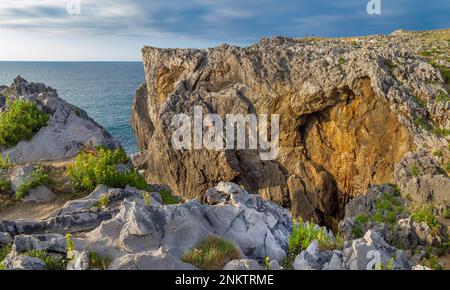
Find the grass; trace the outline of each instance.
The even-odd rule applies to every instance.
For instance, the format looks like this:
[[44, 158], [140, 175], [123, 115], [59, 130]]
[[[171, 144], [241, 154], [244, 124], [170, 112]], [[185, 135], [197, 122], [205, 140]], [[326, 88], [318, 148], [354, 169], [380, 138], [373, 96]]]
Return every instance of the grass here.
[[437, 64], [435, 61], [431, 61], [430, 64], [434, 67], [440, 71], [441, 75], [443, 78], [446, 84], [449, 84], [450, 82], [450, 69], [447, 67], [446, 66]]
[[7, 244], [2, 247], [0, 247], [0, 261], [1, 263], [12, 250], [12, 246], [11, 244]]
[[355, 226], [352, 231], [352, 234], [353, 238], [359, 238], [363, 237], [364, 232], [363, 231], [363, 225], [367, 223], [370, 220], [368, 216], [364, 215], [357, 215], [355, 218], [355, 222], [356, 222]]
[[124, 149], [111, 150], [103, 148], [98, 148], [94, 151], [85, 151], [76, 156], [73, 163], [70, 164], [66, 172], [76, 187], [85, 190], [91, 191], [95, 189], [95, 187], [101, 184], [118, 188], [123, 188], [127, 185], [143, 190], [147, 190], [148, 186], [145, 181], [144, 177], [139, 174], [137, 170], [131, 168], [125, 171], [117, 171], [117, 165], [129, 163], [129, 160]]
[[433, 212], [434, 208], [431, 204], [423, 204], [412, 208], [411, 211], [411, 218], [414, 222], [418, 223], [425, 222], [431, 229], [433, 234], [438, 235], [441, 227], [441, 226]]
[[341, 56], [338, 60], [338, 64], [341, 65], [345, 64], [346, 62], [347, 61], [343, 58]]
[[8, 170], [10, 167], [11, 166], [9, 156], [4, 157], [1, 153], [0, 155], [0, 170]]
[[172, 194], [169, 190], [163, 189], [159, 191], [159, 193], [164, 204], [177, 204], [180, 202], [178, 198]]
[[146, 192], [143, 196], [144, 198], [144, 202], [146, 207], [149, 207], [151, 204], [151, 198], [150, 193]]
[[289, 252], [291, 255], [295, 255], [299, 254], [302, 250], [305, 250], [315, 239], [318, 243], [320, 248], [326, 250], [339, 248], [343, 242], [342, 238], [338, 234], [335, 240], [329, 237], [324, 228], [315, 228], [315, 224], [313, 222], [307, 223], [303, 223], [301, 217], [298, 221], [294, 221], [293, 226], [293, 231], [289, 239]]
[[432, 129], [432, 128], [424, 119], [420, 117], [416, 117], [414, 120], [415, 124], [422, 129], [429, 131], [433, 130]]
[[49, 270], [65, 270], [66, 268], [66, 262], [64, 259], [56, 257], [56, 256], [48, 254], [48, 252], [40, 250], [30, 250], [24, 253], [24, 255], [31, 257], [38, 258], [42, 260], [47, 266]]
[[437, 96], [436, 94], [435, 100], [438, 102], [448, 102], [450, 101], [450, 97], [449, 96], [445, 91], [441, 90], [438, 94]]
[[424, 57], [431, 57], [432, 55], [433, 54], [429, 51], [424, 51], [420, 52], [420, 55]]
[[50, 186], [52, 184], [52, 180], [51, 179], [43, 170], [39, 169], [36, 169], [32, 172], [30, 180], [24, 182], [17, 188], [16, 193], [16, 199], [20, 200], [24, 198], [29, 192], [30, 190], [39, 186], [42, 185]]
[[0, 194], [6, 194], [11, 192], [11, 181], [3, 177], [0, 177]]
[[201, 242], [199, 246], [193, 249], [188, 251], [183, 255], [182, 260], [185, 262], [192, 264], [198, 268], [204, 270], [217, 270], [222, 269], [225, 264], [230, 261], [236, 259], [240, 258], [240, 252], [236, 249], [232, 243], [223, 239], [216, 237], [211, 236]]
[[445, 166], [445, 170], [448, 172], [450, 172], [450, 162], [447, 162]]
[[433, 156], [440, 157], [444, 156], [443, 155], [442, 150], [438, 149], [437, 148], [434, 152], [433, 150]]
[[370, 219], [373, 222], [380, 223], [384, 223], [391, 227], [395, 225], [397, 219], [397, 215], [405, 211], [405, 209], [401, 201], [397, 195], [391, 195], [384, 192], [381, 197], [375, 204], [375, 212]]
[[90, 267], [91, 269], [95, 268], [96, 269], [107, 270], [112, 261], [113, 260], [109, 257], [100, 255], [98, 253], [94, 252], [90, 252], [89, 255], [90, 263]]
[[440, 128], [436, 128], [432, 131], [436, 136], [441, 137], [446, 137], [450, 135], [450, 129]]
[[415, 177], [419, 176], [418, 175], [418, 169], [416, 165], [412, 165], [410, 168], [410, 170], [409, 170], [411, 175], [413, 175]]
[[110, 202], [109, 198], [106, 194], [102, 194], [104, 195], [101, 195], [97, 201], [93, 206], [94, 207], [100, 208], [105, 207], [107, 207], [108, 206]]
[[39, 110], [34, 102], [23, 100], [10, 100], [8, 99], [6, 104], [7, 108], [7, 112], [0, 113], [0, 144], [8, 147], [12, 147], [23, 140], [29, 140], [41, 127], [45, 126], [49, 118], [49, 115]]

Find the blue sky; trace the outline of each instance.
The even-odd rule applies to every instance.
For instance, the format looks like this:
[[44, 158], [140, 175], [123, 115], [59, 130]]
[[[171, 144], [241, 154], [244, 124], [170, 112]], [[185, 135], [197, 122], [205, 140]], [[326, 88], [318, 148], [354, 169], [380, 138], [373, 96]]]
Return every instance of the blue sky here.
[[446, 28], [450, 28], [450, 0], [381, 0], [381, 15], [369, 15], [366, 11], [367, 0], [126, 0], [79, 0], [81, 4], [81, 15], [70, 15], [67, 11], [67, 3], [74, 0], [9, 0], [0, 2], [0, 60], [140, 60], [140, 49], [145, 45], [164, 47], [209, 47], [224, 43], [246, 46], [263, 37], [278, 35], [297, 37], [311, 35], [332, 37], [374, 34], [386, 34], [396, 29], [407, 29], [416, 30]]

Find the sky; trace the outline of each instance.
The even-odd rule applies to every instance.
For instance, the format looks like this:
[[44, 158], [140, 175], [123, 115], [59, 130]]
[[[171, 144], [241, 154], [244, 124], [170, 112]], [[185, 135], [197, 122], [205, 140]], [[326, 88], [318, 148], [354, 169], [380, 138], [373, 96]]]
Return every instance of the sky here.
[[145, 45], [160, 47], [191, 47], [202, 48], [215, 46], [224, 43], [243, 46], [249, 45], [263, 37], [282, 35], [292, 37], [317, 36], [332, 37], [377, 34], [387, 34], [397, 29], [420, 30], [450, 28], [450, 0], [379, 0], [381, 4], [380, 14], [368, 14], [366, 7], [368, 2], [377, 0], [0, 0], [0, 60], [45, 61], [65, 60], [70, 61], [93, 61], [98, 60], [137, 61], [141, 60], [141, 48]]

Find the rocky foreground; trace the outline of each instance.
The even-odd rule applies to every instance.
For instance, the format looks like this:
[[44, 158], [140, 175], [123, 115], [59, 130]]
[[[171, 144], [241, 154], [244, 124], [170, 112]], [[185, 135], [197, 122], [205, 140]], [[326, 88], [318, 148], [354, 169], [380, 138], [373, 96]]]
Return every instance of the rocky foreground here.
[[[18, 76], [10, 86], [0, 86], [0, 269], [62, 269], [77, 270], [100, 269], [245, 269], [254, 270], [435, 269], [448, 268], [450, 211], [449, 144], [449, 82], [450, 32], [444, 30], [429, 32], [396, 32], [391, 35], [343, 39], [290, 39], [278, 37], [264, 40], [248, 48], [224, 46], [205, 50], [160, 49], [147, 47], [143, 50], [147, 81], [137, 91], [132, 120], [141, 152], [129, 159], [115, 139], [83, 111], [60, 98], [55, 90], [43, 84], [30, 83]], [[205, 113], [278, 113], [281, 117], [281, 148], [277, 160], [261, 161], [257, 150], [175, 150], [170, 146], [171, 118], [175, 113], [191, 114], [193, 107], [203, 103]]]

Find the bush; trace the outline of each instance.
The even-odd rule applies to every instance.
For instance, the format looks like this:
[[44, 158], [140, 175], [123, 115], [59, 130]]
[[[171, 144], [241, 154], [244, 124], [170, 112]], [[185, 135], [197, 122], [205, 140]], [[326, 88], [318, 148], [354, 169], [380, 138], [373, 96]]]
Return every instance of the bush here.
[[66, 261], [62, 258], [60, 258], [56, 256], [48, 254], [46, 251], [40, 250], [30, 250], [26, 252], [25, 251], [24, 255], [40, 259], [46, 264], [49, 270], [65, 270], [66, 268]]
[[414, 176], [415, 177], [419, 176], [418, 175], [418, 169], [416, 165], [412, 165], [410, 169], [410, 174]]
[[108, 195], [104, 194], [102, 195], [101, 195], [99, 199], [97, 201], [93, 206], [94, 207], [100, 208], [103, 207], [107, 207], [109, 205], [110, 201]]
[[74, 184], [81, 189], [92, 191], [97, 186], [101, 184], [113, 187], [123, 188], [127, 185], [129, 185], [142, 190], [148, 190], [148, 187], [143, 177], [134, 169], [129, 169], [125, 171], [120, 171], [117, 169], [117, 165], [126, 163], [129, 161], [124, 149], [111, 150], [103, 148], [98, 148], [94, 151], [88, 151], [78, 154], [73, 163], [68, 166], [67, 173]]
[[2, 177], [0, 179], [0, 194], [6, 194], [11, 192], [11, 184], [10, 180], [6, 179]]
[[436, 217], [433, 212], [434, 208], [431, 204], [421, 204], [423, 205], [419, 205], [412, 209], [411, 214], [411, 218], [414, 222], [418, 223], [425, 222], [431, 229], [434, 234], [438, 234], [440, 230], [440, 225]]
[[29, 140], [41, 127], [45, 126], [49, 118], [49, 115], [39, 110], [33, 102], [25, 100], [7, 100], [7, 105], [8, 110], [4, 113], [0, 113], [0, 144], [8, 147], [12, 147], [22, 140]]
[[240, 252], [236, 249], [232, 243], [223, 239], [216, 237], [209, 237], [201, 243], [197, 248], [190, 250], [183, 255], [182, 260], [185, 262], [192, 264], [201, 269], [206, 270], [217, 270], [222, 269], [225, 264], [230, 261], [236, 259], [240, 258]]
[[289, 239], [289, 251], [291, 255], [295, 255], [299, 253], [306, 248], [311, 244], [313, 240], [316, 240], [322, 249], [334, 249], [340, 247], [342, 240], [338, 234], [335, 240], [329, 237], [324, 228], [316, 228], [314, 223], [304, 223], [300, 217], [298, 221], [293, 223], [293, 231]]
[[8, 245], [3, 245], [5, 246], [0, 247], [0, 264], [12, 250], [12, 245], [10, 244], [6, 244]]
[[1, 155], [0, 153], [0, 170], [5, 170], [9, 169], [11, 165], [10, 163], [9, 156], [3, 157], [2, 153]]
[[400, 200], [397, 196], [388, 194], [384, 192], [381, 198], [376, 202], [375, 207], [375, 212], [370, 219], [371, 221], [379, 223], [385, 223], [390, 226], [393, 226], [396, 222], [398, 215], [404, 212], [404, 207]]
[[42, 185], [51, 186], [52, 182], [51, 178], [44, 172], [40, 169], [36, 169], [32, 172], [30, 180], [24, 182], [17, 188], [16, 193], [16, 199], [20, 200], [24, 198], [29, 192], [30, 190], [39, 186]]
[[175, 196], [173, 196], [171, 192], [165, 189], [163, 189], [159, 191], [159, 193], [164, 204], [177, 204], [180, 202], [178, 198]]

